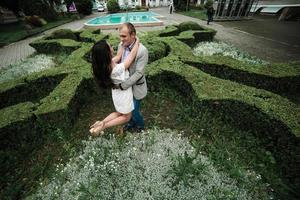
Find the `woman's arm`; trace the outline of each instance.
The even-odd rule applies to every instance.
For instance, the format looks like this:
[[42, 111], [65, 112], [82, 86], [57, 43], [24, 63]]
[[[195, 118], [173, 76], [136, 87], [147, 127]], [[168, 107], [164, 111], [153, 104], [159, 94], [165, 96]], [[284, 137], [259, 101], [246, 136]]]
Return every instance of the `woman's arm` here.
[[136, 41], [131, 51], [127, 57], [124, 62], [125, 69], [128, 69], [135, 59], [138, 51], [139, 45], [139, 40], [140, 39], [136, 38]]
[[122, 45], [119, 45], [117, 53], [117, 55], [112, 58], [112, 61], [116, 63], [119, 63], [121, 60], [123, 52], [123, 48]]

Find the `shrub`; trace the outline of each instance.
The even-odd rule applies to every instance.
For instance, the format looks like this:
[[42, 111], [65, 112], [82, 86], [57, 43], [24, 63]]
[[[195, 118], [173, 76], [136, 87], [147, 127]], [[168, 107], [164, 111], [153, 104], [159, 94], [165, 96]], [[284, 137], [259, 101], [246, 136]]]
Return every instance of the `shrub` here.
[[39, 17], [39, 16], [34, 15], [32, 16], [26, 16], [25, 19], [26, 22], [34, 26], [41, 27], [44, 25], [48, 24], [47, 23], [44, 19]]
[[52, 20], [56, 19], [58, 15], [57, 13], [49, 4], [42, 0], [25, 0], [27, 1], [22, 1], [22, 5], [21, 3], [20, 5], [26, 15], [32, 16], [33, 15], [37, 15], [48, 20]]
[[208, 0], [205, 4], [204, 6], [206, 9], [212, 6], [213, 5], [213, 1], [212, 0]]
[[35, 48], [37, 52], [42, 53], [55, 53], [53, 54], [60, 53], [70, 53], [80, 47], [80, 43], [73, 40], [67, 39], [56, 39], [52, 40], [38, 40], [31, 43], [30, 44], [31, 47]]
[[198, 23], [190, 21], [186, 22], [184, 22], [180, 23], [178, 27], [181, 33], [182, 32], [188, 30], [203, 30], [203, 29]]
[[76, 33], [74, 33], [69, 29], [60, 29], [55, 31], [51, 34], [50, 38], [53, 39], [68, 39], [77, 40], [77, 38], [75, 34]]
[[108, 12], [112, 13], [117, 12], [121, 11], [120, 10], [120, 7], [118, 3], [118, 1], [114, 0], [109, 0], [107, 3], [107, 8]]
[[174, 36], [179, 34], [180, 32], [178, 28], [179, 27], [177, 27], [173, 25], [169, 25], [168, 27], [167, 25], [163, 31], [160, 31], [159, 36], [162, 37]]
[[142, 43], [143, 43], [148, 50], [149, 54], [149, 63], [153, 62], [154, 61], [162, 58], [166, 56], [168, 52], [167, 53], [167, 48], [165, 43], [158, 39], [157, 37], [151, 38], [148, 37], [147, 40], [143, 40], [143, 38], [141, 38]]
[[84, 15], [90, 15], [92, 12], [92, 8], [93, 6], [91, 0], [76, 0], [74, 1], [77, 9], [77, 12]]
[[202, 5], [190, 5], [190, 8], [194, 10], [203, 10], [204, 8], [204, 6]]
[[144, 10], [149, 11], [149, 7], [147, 6], [142, 6], [141, 9]]
[[87, 30], [85, 30], [81, 33], [80, 33], [79, 37], [80, 41], [86, 42], [90, 42], [94, 43], [102, 39], [107, 39], [107, 36], [100, 33], [100, 30], [99, 29], [95, 31]]

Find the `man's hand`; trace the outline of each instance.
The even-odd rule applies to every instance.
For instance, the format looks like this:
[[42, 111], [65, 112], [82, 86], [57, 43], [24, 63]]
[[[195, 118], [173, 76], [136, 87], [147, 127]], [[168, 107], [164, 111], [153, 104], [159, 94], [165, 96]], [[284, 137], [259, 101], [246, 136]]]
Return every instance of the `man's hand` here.
[[121, 87], [121, 83], [119, 84], [114, 84], [112, 88], [113, 89], [119, 89], [123, 90], [122, 85]]
[[113, 89], [120, 89], [119, 84], [116, 85], [115, 83], [112, 88]]

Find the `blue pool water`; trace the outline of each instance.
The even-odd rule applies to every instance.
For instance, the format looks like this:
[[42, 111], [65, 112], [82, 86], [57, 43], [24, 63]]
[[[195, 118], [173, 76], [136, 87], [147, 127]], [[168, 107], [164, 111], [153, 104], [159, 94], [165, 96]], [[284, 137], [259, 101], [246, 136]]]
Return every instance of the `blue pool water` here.
[[91, 20], [86, 23], [86, 25], [103, 25], [120, 24], [125, 22], [138, 23], [146, 23], [157, 22], [161, 21], [156, 18], [157, 17], [162, 17], [158, 14], [153, 12], [127, 12], [129, 13], [124, 13], [110, 14], [102, 17], [98, 17]]

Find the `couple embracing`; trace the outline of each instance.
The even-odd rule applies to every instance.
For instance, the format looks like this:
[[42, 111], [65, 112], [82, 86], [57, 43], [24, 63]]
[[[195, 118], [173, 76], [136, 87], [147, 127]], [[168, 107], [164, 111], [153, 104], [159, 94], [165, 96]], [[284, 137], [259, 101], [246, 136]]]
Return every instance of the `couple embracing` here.
[[104, 119], [101, 121], [96, 121], [90, 128], [91, 135], [96, 136], [103, 134], [103, 130], [110, 127], [120, 125], [127, 123], [124, 127], [124, 130], [129, 130], [140, 131], [144, 129], [144, 119], [140, 112], [140, 106], [141, 100], [147, 95], [147, 86], [144, 73], [145, 67], [148, 61], [148, 51], [140, 42], [136, 35], [135, 27], [130, 23], [124, 23], [119, 27], [120, 45], [119, 43], [117, 54], [114, 56], [113, 48], [104, 39], [96, 43], [95, 44], [92, 49], [92, 67], [95, 80], [98, 85], [103, 88], [112, 88], [112, 97], [114, 105], [116, 111], [110, 114]]

